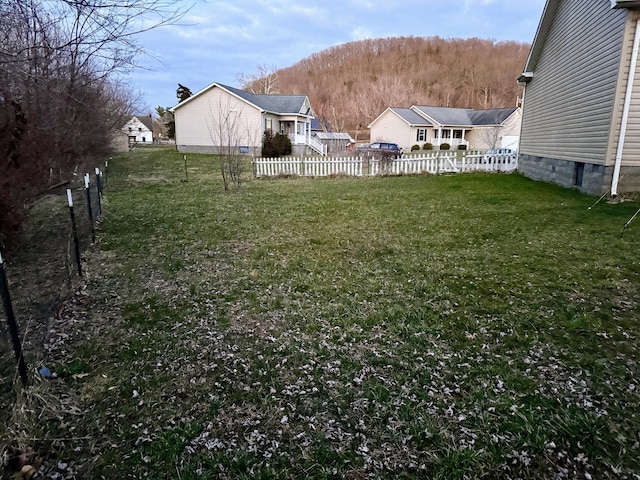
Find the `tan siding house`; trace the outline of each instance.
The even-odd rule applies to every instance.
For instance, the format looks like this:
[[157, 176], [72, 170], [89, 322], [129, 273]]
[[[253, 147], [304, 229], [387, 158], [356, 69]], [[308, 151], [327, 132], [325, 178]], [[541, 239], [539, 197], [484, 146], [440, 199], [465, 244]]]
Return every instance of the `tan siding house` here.
[[261, 151], [263, 135], [266, 130], [288, 135], [296, 153], [323, 153], [327, 151], [320, 142], [311, 137], [311, 121], [314, 117], [308, 97], [304, 95], [258, 95], [221, 84], [214, 83], [170, 109], [174, 113], [176, 146], [179, 152], [208, 153], [242, 153], [259, 155]]
[[[575, 187], [589, 193], [602, 193], [613, 187], [613, 194], [624, 185], [615, 181], [616, 158], [621, 150], [623, 154], [618, 163], [618, 170], [640, 163], [640, 151], [637, 136], [640, 131], [640, 78], [636, 77], [633, 88], [627, 89], [639, 11], [620, 7], [619, 2], [608, 0], [547, 0], [543, 15], [523, 73], [519, 79], [525, 86], [519, 165], [519, 170], [529, 177]], [[619, 148], [620, 132], [623, 123], [627, 130], [623, 151]], [[624, 188], [635, 189], [634, 184], [640, 185], [630, 174]], [[624, 2], [627, 7], [638, 8], [640, 2]], [[630, 101], [625, 101], [628, 92]]]
[[505, 117], [499, 117], [495, 124], [483, 125], [477, 125], [468, 132], [467, 137], [470, 148], [480, 150], [484, 150], [494, 148], [509, 148], [513, 150], [518, 149], [521, 130], [522, 112], [521, 108], [514, 108], [512, 113]]
[[427, 142], [436, 147], [445, 143], [455, 149], [462, 147], [484, 150], [497, 147], [516, 148], [520, 131], [521, 109], [516, 107], [510, 108], [479, 110], [445, 107], [413, 106], [409, 108], [388, 108], [369, 125], [371, 140], [397, 143], [405, 151], [409, 151], [415, 144], [421, 149]]
[[405, 151], [409, 151], [414, 143], [422, 147], [424, 143], [433, 142], [433, 129], [431, 128], [432, 135], [430, 139], [427, 137], [426, 133], [433, 125], [426, 119], [410, 109], [404, 108], [388, 108], [376, 119], [369, 125], [370, 131], [370, 138], [372, 142], [390, 142], [395, 143]]

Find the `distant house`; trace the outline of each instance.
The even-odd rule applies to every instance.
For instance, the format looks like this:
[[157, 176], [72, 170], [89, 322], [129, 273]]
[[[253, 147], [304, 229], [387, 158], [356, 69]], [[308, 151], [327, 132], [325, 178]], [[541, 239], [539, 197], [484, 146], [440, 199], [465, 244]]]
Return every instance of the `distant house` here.
[[463, 145], [467, 148], [484, 150], [497, 147], [516, 148], [520, 131], [521, 111], [519, 107], [481, 110], [445, 107], [413, 106], [409, 108], [388, 108], [369, 125], [371, 141], [384, 141], [396, 143], [407, 152], [414, 144], [422, 148], [427, 142], [436, 148], [445, 143], [455, 149]]
[[175, 115], [175, 138], [178, 152], [214, 153], [231, 152], [259, 155], [261, 150], [264, 132], [268, 130], [272, 132], [288, 135], [295, 153], [326, 153], [326, 148], [316, 139], [311, 136], [311, 120], [315, 117], [307, 95], [295, 95], [255, 94], [217, 83], [213, 83], [170, 109]]
[[128, 137], [130, 145], [137, 144], [149, 144], [153, 143], [153, 119], [151, 115], [135, 115], [125, 124], [122, 130]]
[[609, 192], [614, 196], [620, 191], [640, 191], [640, 80], [638, 58], [638, 47], [640, 43], [640, 1], [592, 0], [547, 0], [525, 68], [518, 81], [525, 84], [522, 131], [520, 145], [519, 170], [525, 175], [534, 179], [549, 181], [594, 194]]

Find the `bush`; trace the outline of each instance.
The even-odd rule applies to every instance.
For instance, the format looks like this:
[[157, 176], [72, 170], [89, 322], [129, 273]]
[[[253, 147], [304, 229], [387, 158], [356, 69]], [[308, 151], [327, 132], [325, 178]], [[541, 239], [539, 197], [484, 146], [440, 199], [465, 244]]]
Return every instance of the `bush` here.
[[425, 143], [422, 148], [424, 150], [431, 150], [433, 149], [433, 145], [430, 143]]
[[467, 146], [466, 144], [462, 144], [458, 146], [458, 150], [467, 150]]
[[286, 135], [279, 133], [273, 134], [271, 130], [267, 130], [264, 134], [263, 139], [262, 156], [269, 158], [284, 156], [292, 154], [292, 145], [290, 139]]
[[440, 150], [450, 150], [450, 144], [446, 143], [442, 143], [440, 146]]
[[415, 151], [419, 150], [419, 145], [416, 144], [411, 146], [411, 150], [412, 152]]

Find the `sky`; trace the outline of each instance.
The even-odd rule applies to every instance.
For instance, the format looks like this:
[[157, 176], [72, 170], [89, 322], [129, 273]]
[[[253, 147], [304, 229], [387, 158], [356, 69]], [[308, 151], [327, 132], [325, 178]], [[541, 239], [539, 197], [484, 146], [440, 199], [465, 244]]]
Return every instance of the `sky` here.
[[189, 10], [177, 24], [156, 28], [140, 35], [137, 41], [148, 54], [138, 57], [139, 68], [129, 74], [130, 87], [141, 96], [140, 107], [147, 114], [153, 112], [157, 106], [168, 107], [177, 104], [176, 91], [180, 82], [194, 93], [215, 82], [239, 88], [238, 75], [255, 75], [261, 65], [276, 69], [288, 67], [309, 56], [336, 45], [369, 38], [408, 36], [454, 38], [480, 38], [498, 41], [511, 40], [532, 44], [546, 0], [325, 0], [321, 2], [308, 0], [194, 0], [190, 2], [180, 0], [175, 6]]

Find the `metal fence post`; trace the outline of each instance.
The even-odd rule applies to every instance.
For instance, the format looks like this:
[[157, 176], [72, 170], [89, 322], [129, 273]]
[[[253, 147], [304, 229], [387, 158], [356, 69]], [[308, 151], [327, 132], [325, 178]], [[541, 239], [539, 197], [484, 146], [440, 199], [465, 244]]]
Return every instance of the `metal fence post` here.
[[71, 190], [67, 188], [67, 195], [70, 214], [72, 226], [72, 230], [74, 239], [75, 250], [75, 254], [77, 266], [79, 276], [82, 276], [82, 272], [81, 263], [79, 243], [78, 239], [76, 223], [74, 211], [73, 206], [73, 202]]
[[18, 328], [12, 306], [5, 269], [4, 262], [0, 252], [0, 293], [2, 297], [5, 311], [7, 316], [7, 321], [13, 345], [14, 351], [18, 365], [18, 370], [23, 384], [26, 388], [28, 381], [27, 372], [20, 341]]
[[91, 200], [90, 187], [90, 177], [88, 173], [84, 177], [87, 202], [88, 214], [91, 227], [91, 235], [92, 243], [95, 243], [95, 235], [94, 220], [92, 210]]
[[101, 173], [99, 168], [95, 166], [96, 181], [98, 193], [98, 215], [102, 215], [102, 209], [101, 202], [103, 193], [102, 190]]

